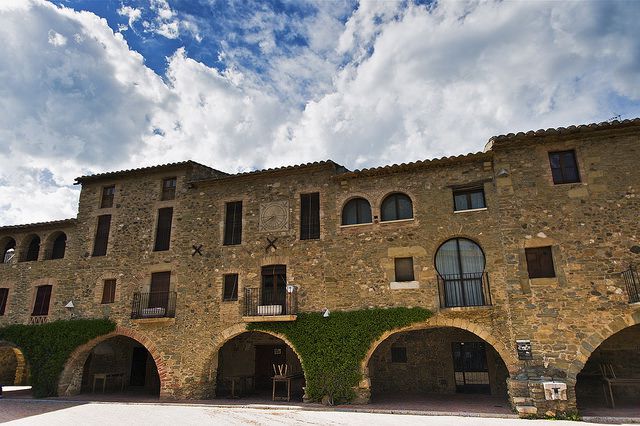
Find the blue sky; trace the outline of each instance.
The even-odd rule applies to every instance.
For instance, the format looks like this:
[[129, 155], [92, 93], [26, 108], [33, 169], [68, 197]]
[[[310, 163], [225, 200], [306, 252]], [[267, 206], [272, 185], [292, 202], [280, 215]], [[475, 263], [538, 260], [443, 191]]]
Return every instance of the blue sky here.
[[0, 81], [0, 225], [75, 217], [79, 188], [72, 183], [78, 175], [192, 159], [228, 172], [331, 159], [351, 169], [480, 151], [491, 135], [640, 116], [640, 2], [632, 1], [407, 1], [94, 0], [88, 1], [0, 0], [0, 58]]

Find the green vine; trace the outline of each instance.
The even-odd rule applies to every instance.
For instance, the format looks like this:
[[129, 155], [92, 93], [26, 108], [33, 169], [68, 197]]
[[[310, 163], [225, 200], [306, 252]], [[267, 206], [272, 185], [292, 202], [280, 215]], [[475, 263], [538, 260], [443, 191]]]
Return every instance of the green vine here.
[[56, 396], [58, 378], [64, 367], [66, 361], [74, 349], [94, 338], [115, 330], [115, 323], [105, 319], [90, 320], [86, 319], [58, 321], [40, 325], [11, 325], [0, 329], [0, 339], [16, 345], [22, 352], [25, 357], [30, 369], [32, 390], [35, 397], [41, 397]]
[[251, 323], [247, 329], [257, 331], [269, 331], [286, 336], [300, 356], [306, 376], [306, 394], [313, 400], [317, 401], [328, 395], [330, 402], [351, 401], [355, 395], [353, 390], [361, 379], [360, 365], [373, 342], [381, 337], [384, 332], [428, 319], [432, 314], [428, 310], [421, 308], [395, 308], [337, 312], [333, 312], [326, 318], [320, 313], [300, 313], [294, 322]]

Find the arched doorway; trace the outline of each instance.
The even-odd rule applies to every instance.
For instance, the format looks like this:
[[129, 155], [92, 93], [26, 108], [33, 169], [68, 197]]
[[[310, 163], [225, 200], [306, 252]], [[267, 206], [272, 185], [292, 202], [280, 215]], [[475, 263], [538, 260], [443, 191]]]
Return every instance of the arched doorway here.
[[235, 398], [239, 397], [266, 400], [271, 400], [274, 396], [274, 376], [282, 376], [281, 381], [276, 377], [275, 384], [275, 399], [303, 400], [305, 378], [301, 363], [296, 353], [285, 341], [268, 333], [258, 332], [244, 332], [232, 338], [222, 345], [218, 352], [218, 359], [215, 394], [217, 398]]
[[498, 352], [487, 342], [475, 334], [461, 328], [449, 327], [435, 327], [394, 333], [379, 344], [369, 359], [367, 366], [370, 381], [371, 399], [372, 404], [392, 404], [399, 408], [404, 405], [417, 409], [440, 411], [463, 411], [510, 412], [506, 382], [509, 376], [508, 369]]
[[127, 336], [119, 335], [107, 339], [97, 344], [89, 352], [83, 366], [80, 393], [113, 393], [146, 396], [158, 396], [160, 392], [160, 379], [157, 366], [151, 353], [139, 342]]
[[[602, 342], [592, 353], [576, 378], [576, 400], [578, 408], [583, 415], [605, 413], [612, 416], [616, 412], [631, 416], [640, 416], [640, 323], [619, 331]], [[614, 379], [610, 381], [613, 385], [610, 390], [606, 379]]]
[[30, 393], [31, 387], [29, 384], [29, 371], [26, 359], [20, 349], [8, 343], [0, 342], [0, 385], [4, 390], [0, 394], [6, 396], [22, 396]]

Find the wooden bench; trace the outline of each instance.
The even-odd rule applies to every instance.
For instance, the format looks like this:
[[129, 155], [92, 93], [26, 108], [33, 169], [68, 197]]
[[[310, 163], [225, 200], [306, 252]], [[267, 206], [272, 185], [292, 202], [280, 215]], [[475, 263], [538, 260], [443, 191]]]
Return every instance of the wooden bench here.
[[618, 378], [615, 373], [612, 364], [604, 363], [600, 365], [600, 369], [604, 383], [603, 384], [603, 388], [605, 396], [605, 400], [610, 400], [611, 408], [615, 408], [615, 404], [613, 392], [613, 387], [616, 386], [626, 387], [633, 386], [640, 386], [640, 378]]

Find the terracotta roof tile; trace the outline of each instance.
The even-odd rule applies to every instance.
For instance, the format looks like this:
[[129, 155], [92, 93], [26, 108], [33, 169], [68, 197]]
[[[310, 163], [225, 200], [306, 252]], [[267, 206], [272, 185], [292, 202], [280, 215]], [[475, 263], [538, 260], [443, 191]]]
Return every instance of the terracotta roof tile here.
[[13, 230], [20, 230], [30, 228], [35, 228], [58, 227], [62, 227], [70, 225], [75, 225], [77, 221], [74, 217], [69, 219], [57, 220], [43, 222], [39, 222], [27, 224], [9, 225], [4, 226], [0, 226], [0, 231]]
[[80, 176], [75, 179], [75, 184], [79, 184], [88, 181], [98, 180], [131, 174], [136, 174], [159, 171], [165, 169], [174, 169], [194, 165], [206, 168], [216, 173], [227, 174], [225, 173], [204, 165], [191, 160], [184, 161], [164, 164], [125, 170], [107, 172], [90, 175]]

